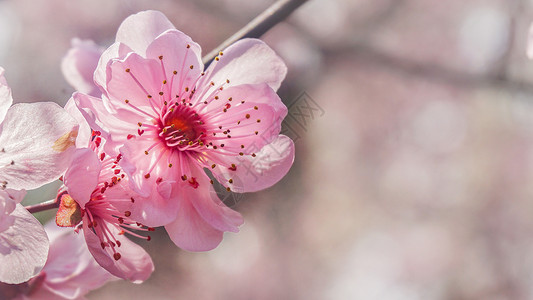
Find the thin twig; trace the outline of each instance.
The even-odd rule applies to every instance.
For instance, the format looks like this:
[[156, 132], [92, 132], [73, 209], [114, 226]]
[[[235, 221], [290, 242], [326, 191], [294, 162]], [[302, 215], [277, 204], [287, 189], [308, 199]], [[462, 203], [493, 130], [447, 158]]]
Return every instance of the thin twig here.
[[54, 209], [59, 207], [59, 202], [57, 199], [55, 199], [47, 201], [37, 204], [24, 207], [31, 213], [35, 213], [51, 209]]
[[308, 1], [306, 0], [279, 0], [271, 6], [236, 33], [222, 43], [209, 53], [203, 57], [203, 61], [206, 68], [218, 54], [222, 50], [237, 41], [244, 38], [258, 38], [261, 36], [278, 23], [282, 21], [301, 5]]

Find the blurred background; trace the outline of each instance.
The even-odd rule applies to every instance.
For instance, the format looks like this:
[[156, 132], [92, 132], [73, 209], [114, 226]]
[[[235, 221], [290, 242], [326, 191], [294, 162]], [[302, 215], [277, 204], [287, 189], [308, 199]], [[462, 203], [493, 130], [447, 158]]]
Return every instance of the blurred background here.
[[[290, 108], [283, 130], [296, 141], [296, 160], [289, 174], [272, 188], [254, 194], [224, 195], [231, 206], [243, 214], [246, 222], [239, 234], [227, 234], [219, 248], [207, 253], [187, 253], [174, 246], [163, 231], [158, 231], [152, 242], [144, 244], [154, 259], [157, 271], [142, 286], [117, 281], [89, 294], [88, 299], [483, 299], [533, 299], [533, 63], [525, 57], [529, 25], [533, 20], [533, 0], [312, 0], [262, 37], [285, 59], [290, 71], [278, 94]], [[163, 11], [178, 28], [192, 37], [207, 53], [275, 1], [271, 0], [182, 0], [178, 1], [104, 0], [4, 0], [0, 2], [0, 61], [17, 102], [52, 100], [64, 105], [73, 91], [60, 74], [60, 61], [74, 37], [95, 40], [99, 45], [109, 46], [121, 21], [129, 15], [148, 8]], [[52, 185], [31, 194], [29, 201], [54, 199], [56, 186]]]

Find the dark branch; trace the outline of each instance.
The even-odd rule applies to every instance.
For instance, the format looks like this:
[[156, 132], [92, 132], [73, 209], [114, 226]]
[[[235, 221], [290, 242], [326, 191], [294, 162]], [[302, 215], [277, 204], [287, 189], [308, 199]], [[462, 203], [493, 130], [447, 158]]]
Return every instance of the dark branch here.
[[35, 213], [51, 209], [54, 209], [59, 207], [59, 202], [57, 199], [55, 199], [47, 201], [37, 204], [24, 207], [31, 213]]
[[282, 21], [301, 5], [308, 1], [306, 0], [279, 0], [271, 6], [236, 33], [222, 43], [209, 53], [202, 58], [206, 68], [210, 64], [213, 59], [217, 56], [219, 52], [240, 39], [247, 38], [258, 38], [261, 36], [277, 24]]

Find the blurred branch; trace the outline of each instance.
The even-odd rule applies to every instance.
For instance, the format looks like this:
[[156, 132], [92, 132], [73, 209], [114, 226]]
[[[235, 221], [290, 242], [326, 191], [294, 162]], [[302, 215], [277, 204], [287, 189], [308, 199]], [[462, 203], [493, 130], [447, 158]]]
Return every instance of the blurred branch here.
[[58, 199], [55, 199], [47, 201], [37, 204], [24, 207], [31, 213], [35, 213], [51, 209], [54, 209], [59, 207], [59, 203]]
[[244, 38], [258, 38], [287, 17], [295, 10], [308, 0], [278, 0], [266, 10], [229, 38], [222, 43], [209, 53], [202, 58], [206, 68], [218, 54], [222, 50], [237, 41]]
[[475, 74], [431, 64], [421, 63], [405, 57], [398, 57], [366, 45], [360, 44], [356, 44], [344, 48], [326, 49], [324, 51], [327, 56], [334, 57], [341, 57], [345, 55], [358, 58], [362, 61], [389, 68], [401, 73], [411, 76], [453, 85], [461, 87], [488, 87], [492, 88], [496, 87], [533, 94], [533, 83], [517, 80], [510, 79], [506, 77], [502, 78], [499, 74]]

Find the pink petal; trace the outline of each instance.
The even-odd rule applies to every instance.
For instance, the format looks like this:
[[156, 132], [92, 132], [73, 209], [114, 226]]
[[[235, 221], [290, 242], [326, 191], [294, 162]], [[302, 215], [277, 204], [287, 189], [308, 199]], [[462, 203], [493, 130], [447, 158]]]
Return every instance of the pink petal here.
[[87, 121], [77, 107], [75, 102], [72, 97], [65, 105], [65, 109], [77, 122], [79, 126], [78, 134], [76, 140], [76, 147], [79, 148], [88, 147], [92, 132], [92, 130], [89, 125]]
[[245, 84], [257, 84], [266, 83], [275, 91], [278, 89], [287, 72], [287, 67], [280, 57], [267, 45], [262, 41], [258, 39], [243, 39], [236, 42], [223, 51], [223, 55], [219, 57], [220, 61], [213, 61], [206, 71], [206, 75], [204, 82], [208, 83], [212, 81], [216, 84], [224, 83], [228, 78], [231, 82], [225, 86], [227, 87]]
[[175, 221], [165, 226], [165, 228], [171, 239], [177, 246], [185, 250], [192, 251], [206, 251], [211, 250], [218, 246], [222, 240], [223, 236], [223, 232], [214, 228], [203, 219], [189, 201], [183, 201]]
[[[148, 101], [159, 101], [161, 88], [165, 79], [164, 75], [161, 71], [161, 64], [159, 59], [146, 59], [135, 53], [131, 53], [121, 60], [114, 60], [109, 66], [107, 81], [107, 93], [111, 100], [117, 100], [113, 103], [120, 105], [126, 109], [131, 109], [132, 105], [147, 112], [153, 112]], [[125, 99], [129, 101], [129, 104], [125, 103]]]
[[66, 172], [64, 178], [64, 183], [70, 196], [83, 208], [90, 199], [92, 193], [97, 186], [102, 165], [101, 161], [97, 156], [95, 152], [87, 148], [83, 148], [79, 149], [76, 149], [72, 163]]
[[1, 67], [0, 68], [0, 121], [1, 123], [4, 119], [6, 114], [10, 106], [12, 105], [13, 101], [11, 91], [4, 76], [4, 74], [5, 70]]
[[[260, 151], [256, 152], [256, 157], [246, 156], [233, 158], [227, 157], [223, 158], [227, 165], [236, 164], [235, 171], [225, 167], [216, 168], [212, 170], [215, 176], [224, 186], [229, 187], [232, 191], [241, 193], [244, 192], [255, 192], [270, 187], [276, 183], [287, 174], [294, 161], [295, 152], [293, 140], [283, 135], [279, 135], [273, 142], [263, 147]], [[227, 181], [232, 180], [232, 185]]]
[[112, 59], [121, 59], [125, 57], [128, 53], [132, 52], [131, 48], [119, 42], [113, 44], [103, 52], [98, 62], [96, 69], [94, 73], [94, 83], [104, 91], [107, 89], [107, 68], [110, 63]]
[[[277, 137], [281, 129], [281, 124], [283, 119], [287, 113], [287, 109], [277, 94], [267, 84], [259, 84], [255, 85], [240, 85], [225, 89], [218, 94], [219, 100], [213, 100], [208, 104], [206, 109], [207, 113], [203, 116], [205, 123], [212, 125], [212, 130], [216, 132], [216, 136], [211, 135], [206, 138], [207, 143], [211, 142], [219, 147], [224, 143], [224, 150], [229, 151], [235, 155], [240, 153], [251, 154], [257, 151]], [[232, 105], [228, 108], [226, 104]], [[223, 133], [228, 130], [229, 132]]]
[[109, 247], [102, 249], [99, 238], [89, 229], [84, 221], [83, 230], [89, 251], [100, 265], [112, 274], [120, 278], [129, 280], [135, 283], [140, 283], [149, 278], [154, 269], [153, 263], [147, 252], [140, 246], [132, 242], [123, 235], [118, 235], [118, 231], [115, 227], [109, 226], [112, 233], [121, 243], [121, 247], [117, 248], [122, 257], [118, 260], [114, 260], [112, 252]]
[[[106, 109], [104, 100], [79, 93], [74, 93], [72, 98], [71, 98], [77, 108], [92, 129], [96, 130], [101, 132], [103, 137], [106, 139], [105, 150], [111, 154], [117, 153], [119, 147], [126, 141], [128, 133], [136, 134], [137, 127], [132, 129], [131, 118], [136, 116], [136, 115], [121, 109], [112, 114]], [[111, 131], [119, 133], [111, 136], [107, 133]]]
[[[167, 83], [162, 89], [165, 93], [170, 93], [170, 95], [181, 95], [186, 88], [192, 89], [195, 82], [203, 70], [203, 64], [201, 58], [201, 48], [197, 43], [193, 42], [191, 38], [179, 31], [175, 30], [170, 30], [157, 37], [149, 46], [146, 51], [146, 57], [158, 60], [161, 58], [161, 62], [165, 70], [165, 74], [164, 78]], [[158, 71], [163, 72], [160, 66]], [[159, 82], [158, 88], [162, 85]], [[178, 74], [173, 74], [174, 71]]]
[[9, 109], [4, 121], [1, 126], [0, 141], [3, 151], [0, 157], [0, 177], [7, 182], [7, 187], [14, 189], [33, 189], [57, 179], [65, 170], [71, 161], [71, 157], [75, 149], [74, 145], [78, 129], [77, 123], [65, 110], [55, 103], [47, 102], [46, 103], [16, 104]]
[[38, 274], [45, 264], [47, 257], [49, 246], [48, 238], [41, 224], [22, 205], [18, 204], [11, 215], [15, 217], [15, 222], [10, 228], [0, 233], [0, 281], [5, 283], [16, 284], [27, 281], [32, 277]]
[[147, 11], [143, 11], [128, 17], [124, 20], [118, 29], [116, 37], [116, 42], [120, 42], [129, 46], [133, 51], [143, 55], [148, 46], [155, 38], [168, 29], [175, 29], [171, 22], [167, 19], [165, 15], [158, 11], [149, 10]]
[[[130, 210], [132, 219], [142, 223], [148, 226], [160, 226], [165, 225], [173, 221], [176, 217], [179, 205], [179, 201], [175, 197], [180, 193], [175, 180], [165, 180], [157, 183], [157, 177], [144, 178], [145, 173], [149, 168], [152, 161], [158, 155], [155, 151], [145, 155], [142, 149], [147, 149], [146, 143], [130, 141], [123, 146], [120, 151], [123, 156], [120, 164], [124, 171], [128, 176], [130, 187], [140, 195], [134, 196], [135, 202]], [[162, 169], [160, 175], [166, 178], [170, 178], [163, 173], [174, 171], [171, 168]]]
[[[40, 290], [48, 291], [55, 295], [68, 299], [74, 299], [83, 296], [89, 292], [102, 286], [107, 282], [116, 278], [98, 264], [89, 252], [83, 236], [77, 233], [71, 228], [61, 228], [51, 222], [44, 226], [50, 240], [50, 250], [47, 262], [43, 270], [46, 274], [46, 278], [42, 288]], [[33, 298], [38, 295], [32, 294]]]
[[181, 188], [183, 194], [180, 198], [181, 201], [189, 201], [204, 220], [206, 222], [213, 227], [221, 231], [239, 232], [239, 228], [238, 227], [244, 223], [242, 216], [237, 212], [227, 207], [219, 198], [209, 181], [203, 169], [197, 167], [193, 169], [194, 171], [193, 175], [194, 175], [199, 183], [199, 187], [195, 189], [188, 185]]
[[75, 90], [94, 96], [98, 96], [102, 94], [94, 83], [93, 78], [94, 73], [101, 55], [104, 49], [95, 44], [92, 40], [81, 40], [76, 38], [71, 41], [71, 47], [63, 59], [61, 65], [61, 69], [66, 80]]

